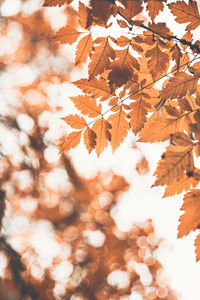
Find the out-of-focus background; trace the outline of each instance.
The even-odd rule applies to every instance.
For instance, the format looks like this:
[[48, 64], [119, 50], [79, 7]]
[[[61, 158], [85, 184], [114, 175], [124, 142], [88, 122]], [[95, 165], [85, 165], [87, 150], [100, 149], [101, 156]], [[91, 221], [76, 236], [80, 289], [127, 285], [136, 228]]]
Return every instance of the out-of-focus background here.
[[[74, 58], [73, 47], [55, 43], [51, 38], [59, 28], [67, 24], [76, 25], [77, 19], [76, 11], [70, 6], [47, 8], [42, 7], [43, 1], [37, 0], [0, 0], [0, 156], [1, 190], [0, 219], [2, 223], [0, 242], [0, 259], [1, 299], [37, 299], [38, 293], [41, 299], [93, 299], [100, 274], [95, 270], [95, 281], [88, 275], [94, 267], [92, 263], [101, 253], [99, 249], [107, 242], [116, 245], [115, 261], [111, 263], [109, 254], [102, 272], [109, 272], [105, 282], [111, 285], [111, 289], [102, 282], [102, 290], [97, 292], [96, 299], [162, 299], [198, 300], [200, 293], [200, 264], [195, 262], [194, 245], [195, 232], [184, 238], [177, 240], [177, 229], [183, 195], [176, 196], [162, 199], [164, 189], [160, 187], [150, 188], [154, 181], [153, 173], [157, 162], [167, 143], [144, 144], [136, 142], [136, 138], [130, 135], [114, 155], [109, 148], [98, 159], [94, 153], [89, 154], [81, 144], [66, 155], [60, 156], [58, 147], [68, 130], [60, 118], [75, 111], [68, 97], [78, 95], [79, 91], [69, 82], [82, 78], [86, 73], [86, 68], [73, 66]], [[132, 261], [124, 260], [120, 268], [119, 256], [127, 250], [131, 252]], [[83, 291], [93, 282], [94, 287], [90, 295]], [[131, 286], [131, 281], [137, 282], [135, 290]], [[176, 290], [177, 296], [170, 290]]]

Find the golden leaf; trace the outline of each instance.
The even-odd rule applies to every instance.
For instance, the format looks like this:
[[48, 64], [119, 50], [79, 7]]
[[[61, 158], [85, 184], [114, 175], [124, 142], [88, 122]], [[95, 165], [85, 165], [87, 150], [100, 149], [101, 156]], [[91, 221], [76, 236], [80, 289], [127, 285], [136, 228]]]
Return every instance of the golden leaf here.
[[96, 117], [100, 115], [101, 113], [101, 105], [97, 106], [96, 101], [94, 98], [90, 98], [89, 96], [85, 95], [86, 96], [82, 96], [70, 97], [70, 98], [75, 106], [82, 114], [87, 115], [90, 117]]
[[96, 144], [96, 134], [93, 130], [88, 127], [87, 127], [84, 132], [83, 136], [84, 140], [84, 143], [86, 147], [87, 148], [89, 153], [95, 148]]
[[[166, 152], [162, 154], [161, 159], [158, 163], [156, 170], [154, 174], [155, 175], [157, 176], [156, 180], [153, 186], [164, 185], [168, 185], [180, 180], [184, 177], [184, 173], [186, 172], [190, 172], [194, 170], [194, 164], [192, 151], [193, 149], [193, 145], [186, 148], [178, 148], [174, 151], [173, 151], [177, 146], [176, 147], [171, 145], [167, 147], [167, 151]], [[183, 151], [178, 151], [179, 149]]]
[[140, 137], [139, 142], [149, 142], [151, 143], [157, 141], [163, 141], [167, 140], [170, 136], [170, 134], [180, 132], [185, 128], [188, 132], [188, 123], [187, 116], [183, 115], [179, 117], [173, 118], [172, 117], [168, 118], [164, 116], [158, 111], [150, 117], [147, 120], [144, 127], [140, 132]]
[[126, 119], [126, 114], [123, 110], [121, 105], [119, 109], [116, 113], [109, 116], [108, 121], [111, 123], [112, 127], [110, 131], [111, 135], [111, 144], [113, 152], [116, 150], [123, 141], [127, 135], [128, 134], [128, 130], [130, 129], [128, 121]]
[[154, 80], [156, 80], [167, 70], [169, 62], [169, 55], [164, 52], [160, 50], [160, 48], [157, 43], [155, 47], [147, 51], [145, 55], [146, 58], [149, 58], [148, 62], [148, 66], [153, 79]]
[[53, 38], [54, 38], [54, 40], [58, 41], [65, 44], [65, 43], [72, 44], [76, 41], [81, 33], [82, 32], [79, 32], [74, 28], [71, 27], [67, 25], [68, 26], [63, 27], [59, 30], [58, 30]]
[[75, 65], [77, 65], [86, 61], [88, 55], [90, 55], [91, 50], [93, 46], [93, 41], [91, 35], [92, 34], [89, 34], [85, 36], [78, 42], [75, 59]]
[[182, 179], [171, 184], [166, 187], [165, 190], [163, 197], [163, 198], [175, 195], [176, 194], [180, 194], [181, 192], [189, 190], [191, 187], [191, 185], [194, 189], [198, 184], [200, 179], [200, 170], [195, 168], [194, 171], [184, 173], [184, 175]]
[[191, 94], [194, 93], [197, 87], [197, 83], [200, 76], [199, 75], [193, 76], [190, 75], [184, 72], [178, 72], [174, 77], [170, 79], [165, 88], [162, 89], [160, 93], [160, 97], [163, 98], [171, 98], [184, 97], [187, 93]]
[[117, 98], [114, 92], [112, 92], [106, 80], [102, 78], [96, 79], [98, 78], [94, 78], [89, 81], [86, 79], [81, 79], [77, 81], [73, 82], [73, 84], [74, 84], [84, 92], [90, 95], [95, 98], [99, 98], [100, 101], [104, 101], [114, 97], [116, 100]]
[[142, 2], [137, 0], [133, 0], [131, 1], [127, 0], [123, 0], [123, 5], [125, 8], [120, 7], [119, 9], [120, 13], [124, 16], [126, 20], [130, 23], [130, 22], [132, 19], [134, 17], [142, 11]]
[[92, 128], [96, 134], [97, 135], [96, 144], [96, 152], [98, 157], [104, 150], [107, 146], [109, 141], [110, 143], [111, 139], [111, 135], [109, 131], [110, 128], [111, 130], [111, 124], [102, 117], [101, 118], [97, 120], [94, 124]]
[[61, 147], [60, 152], [61, 154], [63, 151], [67, 151], [69, 150], [76, 147], [80, 142], [81, 136], [81, 132], [83, 131], [73, 131], [75, 132], [71, 132], [65, 139], [64, 142]]
[[186, 235], [191, 231], [195, 230], [199, 227], [200, 223], [200, 190], [198, 189], [192, 189], [191, 191], [185, 194], [183, 202], [181, 209], [185, 211], [183, 215], [181, 215], [179, 220], [180, 222], [178, 229], [178, 238], [180, 238]]
[[89, 69], [89, 78], [91, 79], [97, 75], [102, 74], [105, 69], [109, 69], [110, 65], [110, 59], [114, 59], [115, 55], [115, 52], [109, 43], [109, 38], [107, 37], [99, 37], [93, 42], [100, 45], [96, 46], [94, 52], [91, 57], [91, 60], [88, 67]]
[[130, 116], [130, 124], [133, 132], [136, 134], [143, 128], [146, 121], [147, 109], [147, 108], [151, 107], [151, 105], [141, 99], [137, 100], [139, 101], [133, 102], [129, 105], [131, 110], [128, 115]]
[[149, 15], [152, 21], [156, 18], [155, 17], [159, 14], [159, 12], [163, 10], [164, 8], [163, 2], [164, 2], [166, 1], [154, 0], [148, 0], [147, 3], [148, 1], [147, 5], [147, 9], [149, 13]]
[[54, 6], [58, 6], [56, 5], [60, 6], [64, 5], [66, 2], [66, 4], [70, 4], [73, 0], [45, 0], [44, 4], [42, 5], [45, 6], [51, 6], [49, 7]]
[[178, 23], [183, 24], [181, 23], [186, 23], [190, 22], [191, 23], [187, 25], [186, 30], [188, 31], [196, 29], [200, 24], [200, 15], [198, 9], [197, 2], [192, 0], [188, 1], [188, 5], [185, 1], [179, 1], [176, 3], [172, 3], [168, 6], [172, 13], [176, 18], [175, 19]]
[[69, 125], [73, 128], [76, 129], [80, 129], [84, 128], [87, 124], [84, 118], [77, 115], [69, 115], [67, 116], [60, 119], [62, 119]]

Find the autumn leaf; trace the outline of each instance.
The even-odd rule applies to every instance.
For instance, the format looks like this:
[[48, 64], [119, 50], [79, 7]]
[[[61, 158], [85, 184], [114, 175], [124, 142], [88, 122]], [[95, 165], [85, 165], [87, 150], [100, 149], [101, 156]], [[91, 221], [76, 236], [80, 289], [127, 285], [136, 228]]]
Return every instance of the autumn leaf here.
[[146, 121], [147, 109], [148, 108], [150, 107], [150, 104], [144, 101], [142, 100], [144, 99], [138, 99], [140, 100], [130, 103], [130, 105], [129, 106], [131, 110], [128, 115], [129, 117], [130, 115], [130, 123], [132, 130], [133, 131], [135, 135], [143, 128]]
[[66, 4], [70, 4], [73, 0], [45, 0], [44, 4], [42, 5], [45, 6], [58, 6], [56, 5], [60, 6], [64, 5], [66, 2]]
[[169, 61], [169, 56], [165, 52], [161, 51], [159, 46], [158, 43], [157, 43], [155, 47], [147, 51], [145, 55], [146, 58], [149, 58], [148, 62], [148, 66], [153, 79], [155, 80], [159, 78], [167, 69]]
[[122, 108], [122, 106], [120, 106], [117, 112], [108, 117], [108, 122], [110, 122], [112, 126], [111, 130], [110, 128], [111, 138], [111, 144], [113, 152], [116, 150], [123, 141], [127, 135], [128, 134], [128, 130], [130, 129], [128, 121], [126, 119], [126, 114]]
[[194, 145], [194, 144], [189, 136], [188, 136], [184, 133], [183, 132], [179, 132], [179, 133], [172, 134], [170, 135], [170, 139], [172, 144], [178, 146], [186, 147]]
[[62, 119], [69, 125], [73, 128], [76, 129], [80, 129], [84, 128], [87, 124], [84, 118], [77, 115], [69, 115], [67, 116], [60, 119]]
[[80, 142], [81, 136], [82, 131], [73, 131], [75, 132], [71, 132], [65, 139], [64, 142], [61, 147], [60, 149], [60, 153], [64, 152], [62, 151], [67, 151], [71, 149], [76, 147]]
[[130, 0], [124, 0], [123, 2], [124, 8], [120, 7], [119, 10], [120, 14], [130, 23], [133, 18], [134, 17], [142, 11], [142, 2], [141, 2], [137, 0], [128, 1]]
[[191, 23], [187, 25], [186, 30], [188, 31], [196, 29], [200, 24], [200, 16], [197, 4], [197, 2], [193, 0], [189, 0], [188, 4], [184, 1], [177, 1], [179, 2], [169, 4], [169, 6], [168, 6], [172, 13], [176, 18], [175, 19], [179, 24], [187, 23]]
[[180, 209], [185, 211], [183, 215], [181, 215], [179, 220], [180, 222], [178, 229], [178, 238], [180, 238], [186, 235], [191, 231], [194, 231], [199, 227], [200, 223], [200, 190], [196, 189], [192, 189], [191, 191], [185, 194], [183, 202], [182, 208]]
[[162, 3], [166, 1], [164, 0], [165, 1], [155, 0], [147, 0], [147, 9], [149, 13], [149, 15], [152, 21], [153, 21], [158, 14], [164, 9], [164, 4]]
[[176, 63], [178, 71], [179, 70], [180, 62], [180, 60], [183, 55], [180, 50], [179, 46], [176, 44], [171, 48], [170, 52], [172, 52], [172, 61], [173, 59]]
[[174, 77], [170, 79], [165, 88], [162, 89], [160, 93], [160, 97], [163, 98], [173, 98], [182, 97], [186, 96], [187, 93], [191, 94], [194, 93], [197, 87], [197, 83], [200, 76], [192, 76], [184, 72], [178, 72]]
[[96, 139], [96, 152], [98, 157], [104, 150], [108, 145], [108, 141], [109, 143], [111, 140], [111, 135], [109, 130], [112, 128], [111, 124], [106, 120], [102, 117], [101, 118], [97, 120], [94, 124], [92, 128], [96, 134], [97, 138]]
[[140, 131], [140, 137], [138, 141], [141, 142], [150, 142], [150, 143], [158, 141], [163, 141], [167, 140], [170, 136], [170, 134], [175, 134], [173, 133], [181, 132], [183, 128], [186, 128], [188, 132], [189, 131], [188, 126], [188, 121], [187, 116], [181, 115], [182, 116], [172, 118], [172, 117], [168, 118], [164, 116], [158, 111], [150, 117], [148, 118], [144, 128]]
[[94, 52], [91, 57], [91, 60], [88, 67], [89, 69], [89, 76], [90, 80], [97, 75], [101, 74], [105, 69], [109, 69], [110, 65], [110, 59], [114, 59], [115, 57], [115, 53], [109, 42], [109, 38], [104, 37], [100, 38], [100, 37], [93, 42], [96, 44], [98, 44], [98, 46], [96, 46]]
[[173, 147], [172, 145], [167, 147], [167, 151], [166, 152], [162, 154], [161, 159], [158, 163], [156, 170], [154, 173], [157, 177], [155, 182], [153, 186], [162, 185], [168, 185], [180, 180], [184, 177], [184, 173], [186, 172], [190, 172], [194, 170], [194, 166], [192, 150], [193, 150], [193, 145], [184, 149], [180, 148], [180, 150], [174, 146]]
[[96, 133], [93, 131], [95, 130], [93, 130], [88, 127], [87, 127], [84, 132], [83, 136], [84, 140], [84, 143], [86, 147], [87, 148], [89, 153], [95, 148], [96, 144]]
[[184, 175], [182, 179], [171, 184], [166, 187], [165, 190], [163, 197], [163, 198], [175, 195], [176, 194], [180, 194], [181, 192], [189, 190], [191, 187], [194, 188], [198, 185], [200, 178], [200, 170], [195, 168], [194, 171], [184, 173]]
[[200, 234], [198, 234], [195, 240], [195, 247], [196, 261], [199, 261], [200, 259]]
[[81, 33], [82, 32], [79, 32], [74, 28], [71, 27], [67, 25], [68, 26], [63, 27], [58, 31], [57, 31], [55, 36], [53, 37], [54, 39], [55, 40], [65, 44], [65, 43], [72, 44], [76, 41]]
[[111, 16], [115, 16], [117, 12], [117, 7], [111, 3], [113, 1], [100, 1], [92, 0], [91, 3], [91, 7], [92, 11], [93, 19], [94, 24], [97, 25], [107, 27], [107, 23]]
[[77, 65], [82, 63], [86, 61], [88, 55], [90, 55], [91, 50], [93, 46], [93, 41], [91, 35], [92, 34], [89, 34], [85, 36], [78, 42], [76, 53], [75, 56], [75, 65]]
[[87, 29], [89, 29], [92, 23], [92, 20], [91, 9], [90, 9], [87, 7], [81, 2], [79, 2], [79, 7], [78, 12], [79, 18], [79, 22], [82, 28]]
[[73, 82], [73, 84], [74, 84], [84, 92], [90, 95], [94, 98], [99, 98], [100, 101], [104, 101], [114, 97], [116, 100], [117, 98], [115, 94], [111, 89], [108, 84], [106, 80], [102, 78], [96, 79], [98, 78], [94, 78], [89, 81], [86, 79], [81, 79], [77, 81]]
[[85, 95], [86, 96], [82, 96], [70, 97], [71, 100], [77, 109], [83, 114], [93, 118], [99, 116], [101, 113], [101, 105], [97, 106], [96, 101], [94, 98], [90, 98], [89, 96]]

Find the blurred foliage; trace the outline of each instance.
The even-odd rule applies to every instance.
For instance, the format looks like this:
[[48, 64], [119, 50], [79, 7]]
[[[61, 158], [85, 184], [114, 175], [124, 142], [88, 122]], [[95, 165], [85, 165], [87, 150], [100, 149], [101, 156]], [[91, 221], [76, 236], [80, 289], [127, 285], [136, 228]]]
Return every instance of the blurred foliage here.
[[[56, 135], [52, 120], [62, 108], [58, 105], [50, 105], [48, 98], [48, 89], [50, 85], [67, 81], [73, 68], [68, 58], [52, 40], [54, 29], [43, 8], [30, 13], [20, 12], [16, 15], [1, 18], [0, 40], [4, 42], [0, 59], [1, 77], [1, 91], [4, 103], [0, 118], [0, 171], [1, 175], [0, 206], [0, 222], [1, 226], [0, 245], [0, 299], [5, 300], [37, 299], [46, 300], [55, 299], [84, 300], [128, 299], [138, 294], [144, 299], [177, 299], [176, 294], [171, 290], [164, 276], [162, 264], [156, 259], [156, 251], [161, 240], [156, 237], [151, 219], [133, 226], [129, 232], [120, 232], [112, 216], [112, 210], [119, 198], [130, 186], [124, 178], [111, 172], [107, 174], [98, 173], [94, 178], [88, 179], [81, 177], [77, 172], [68, 156], [59, 157], [58, 146], [62, 143], [63, 127], [56, 128]], [[76, 23], [76, 11], [70, 7], [65, 7], [61, 13], [66, 15], [67, 21]], [[148, 172], [148, 163], [144, 158], [137, 164], [137, 170], [140, 175]], [[34, 72], [32, 80], [28, 81], [27, 66]], [[24, 77], [24, 81], [18, 81], [19, 76]], [[21, 76], [17, 70], [23, 71]], [[10, 45], [7, 50], [5, 44]]]

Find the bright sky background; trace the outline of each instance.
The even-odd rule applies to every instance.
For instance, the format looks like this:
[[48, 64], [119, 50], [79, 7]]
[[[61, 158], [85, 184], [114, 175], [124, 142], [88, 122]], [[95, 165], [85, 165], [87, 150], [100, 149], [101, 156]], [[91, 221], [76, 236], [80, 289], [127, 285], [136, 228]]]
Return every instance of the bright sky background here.
[[[141, 157], [141, 152], [132, 148], [133, 143], [136, 139], [129, 135], [127, 141], [121, 145], [114, 155], [109, 148], [104, 152], [98, 160], [94, 153], [89, 155], [84, 147], [80, 146], [69, 152], [78, 171], [85, 176], [89, 177], [95, 174], [98, 170], [107, 171], [112, 170], [118, 174], [122, 175], [130, 182], [131, 186], [129, 191], [123, 195], [116, 208], [113, 212], [117, 223], [121, 230], [128, 230], [135, 221], [143, 221], [148, 218], [152, 218], [155, 226], [156, 233], [165, 239], [158, 252], [158, 256], [165, 268], [166, 274], [170, 279], [171, 287], [181, 293], [180, 300], [200, 300], [200, 262], [196, 263], [194, 251], [194, 240], [197, 233], [193, 232], [181, 239], [177, 239], [177, 235], [178, 219], [181, 213], [180, 208], [182, 204], [183, 194], [180, 195], [162, 199], [164, 188], [158, 187], [150, 188], [156, 178], [152, 176], [156, 168], [156, 164], [165, 148], [168, 142], [162, 143], [146, 144], [138, 143], [138, 145], [149, 162], [150, 170], [147, 175], [138, 175], [135, 169], [137, 163]], [[77, 95], [77, 89], [68, 83], [59, 85], [55, 84], [49, 88], [49, 100], [52, 105], [56, 102], [63, 106], [66, 113], [72, 111], [72, 107], [67, 100], [67, 97]], [[3, 16], [15, 15], [21, 10], [27, 13], [31, 13], [36, 10], [42, 1], [38, 0], [28, 0], [22, 5], [20, 0], [5, 0], [2, 4], [0, 10]], [[63, 9], [53, 8], [48, 8], [45, 13], [50, 16], [55, 26], [63, 26], [66, 18], [58, 17], [58, 13]], [[27, 80], [34, 81], [34, 72], [27, 67], [19, 72], [17, 71], [12, 74], [12, 80], [23, 80], [25, 73]], [[0, 87], [3, 89], [9, 82], [11, 74], [0, 78]], [[58, 118], [63, 116], [63, 112], [52, 119], [54, 128], [60, 125], [62, 121]], [[80, 79], [80, 69], [75, 69], [72, 80]], [[161, 15], [162, 21], [167, 18], [167, 11]], [[6, 109], [5, 101], [2, 107], [2, 110]], [[5, 45], [0, 45], [0, 53], [1, 47], [5, 47]], [[184, 27], [180, 26], [180, 32]], [[52, 155], [57, 155], [57, 153], [52, 153]], [[174, 26], [173, 19], [171, 24]]]

